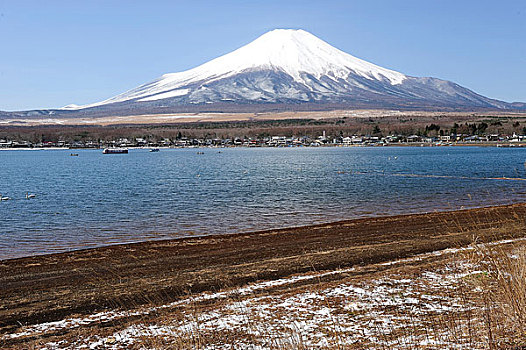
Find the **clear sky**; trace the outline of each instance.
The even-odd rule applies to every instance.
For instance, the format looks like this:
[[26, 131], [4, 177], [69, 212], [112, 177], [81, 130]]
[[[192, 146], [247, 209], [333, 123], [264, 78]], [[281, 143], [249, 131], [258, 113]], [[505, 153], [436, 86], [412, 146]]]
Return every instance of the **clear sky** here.
[[281, 0], [249, 1], [195, 0], [191, 1], [73, 0], [0, 0], [0, 110], [19, 110], [63, 106], [71, 103], [85, 104], [103, 100], [167, 73], [189, 69], [248, 43], [267, 31], [277, 28], [302, 28], [340, 49], [362, 59], [413, 76], [431, 76], [453, 81], [486, 96], [508, 101], [526, 101], [526, 0], [358, 0], [336, 1], [309, 0], [293, 1]]

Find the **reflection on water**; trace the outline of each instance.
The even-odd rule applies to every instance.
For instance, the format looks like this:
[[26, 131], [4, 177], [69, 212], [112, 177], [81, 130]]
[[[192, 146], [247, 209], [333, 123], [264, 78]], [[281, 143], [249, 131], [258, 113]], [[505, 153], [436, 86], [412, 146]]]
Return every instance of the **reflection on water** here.
[[[220, 234], [317, 223], [367, 216], [385, 215], [501, 204], [523, 201], [526, 197], [525, 167], [526, 149], [483, 148], [469, 147], [423, 148], [386, 147], [382, 148], [343, 148], [223, 149], [220, 154], [216, 149], [204, 149], [200, 156], [195, 149], [162, 150], [156, 154], [144, 150], [132, 150], [126, 155], [102, 155], [100, 150], [81, 150], [78, 157], [69, 157], [70, 151], [0, 151], [1, 176], [0, 193], [14, 199], [0, 204], [0, 259], [96, 246], [106, 244], [216, 233]], [[25, 192], [35, 193], [37, 198], [25, 200]]]

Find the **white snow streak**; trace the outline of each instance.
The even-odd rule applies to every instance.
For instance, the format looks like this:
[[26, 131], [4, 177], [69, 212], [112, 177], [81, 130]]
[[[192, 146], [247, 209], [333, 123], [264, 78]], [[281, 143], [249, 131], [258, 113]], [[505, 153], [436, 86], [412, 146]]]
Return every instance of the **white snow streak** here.
[[158, 94], [151, 96], [138, 100], [139, 102], [143, 102], [156, 100], [168, 98], [172, 97], [183, 96], [189, 93], [190, 89], [181, 89], [177, 90], [169, 91], [167, 92]]

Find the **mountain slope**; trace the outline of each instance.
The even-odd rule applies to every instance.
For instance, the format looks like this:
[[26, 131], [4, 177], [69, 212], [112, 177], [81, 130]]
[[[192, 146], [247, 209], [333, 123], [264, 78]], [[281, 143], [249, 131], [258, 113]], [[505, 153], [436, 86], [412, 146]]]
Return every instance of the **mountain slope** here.
[[304, 30], [277, 29], [266, 33], [247, 45], [195, 68], [182, 72], [166, 74], [157, 79], [104, 101], [83, 106], [70, 105], [53, 112], [75, 114], [106, 113], [119, 114], [208, 110], [223, 111], [247, 110], [278, 106], [294, 109], [300, 106], [322, 109], [331, 106], [354, 108], [408, 108], [523, 109], [523, 104], [511, 104], [485, 97], [454, 83], [434, 78], [411, 77], [373, 64], [357, 58], [334, 47]]
[[[216, 99], [228, 100], [234, 97], [257, 101], [269, 101], [283, 99], [295, 99], [304, 100], [312, 96], [303, 92], [330, 93], [331, 89], [319, 82], [325, 77], [338, 84], [331, 84], [337, 86], [351, 76], [373, 80], [382, 81], [390, 85], [399, 84], [407, 77], [403, 74], [380, 67], [354, 57], [335, 48], [306, 31], [278, 29], [265, 34], [249, 44], [241, 48], [188, 71], [166, 74], [156, 80], [99, 103], [83, 106], [83, 108], [134, 100], [138, 102], [145, 102], [175, 97], [190, 103], [204, 103]], [[239, 83], [229, 87], [219, 83], [236, 83], [230, 78], [240, 76]], [[340, 88], [341, 92], [347, 91], [354, 84], [350, 81]], [[276, 85], [290, 85], [290, 89], [276, 91]], [[215, 89], [209, 92], [211, 83]]]

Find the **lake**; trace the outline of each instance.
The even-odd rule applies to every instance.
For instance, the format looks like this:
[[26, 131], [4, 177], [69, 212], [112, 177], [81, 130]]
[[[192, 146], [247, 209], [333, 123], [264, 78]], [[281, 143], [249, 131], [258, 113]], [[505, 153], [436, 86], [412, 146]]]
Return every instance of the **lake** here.
[[[350, 148], [253, 148], [201, 149], [163, 149], [155, 154], [143, 149], [131, 149], [129, 154], [103, 155], [101, 150], [74, 150], [78, 157], [70, 156], [71, 150], [54, 150], [0, 151], [1, 176], [0, 193], [13, 199], [0, 202], [0, 259], [94, 247], [108, 244], [209, 234], [222, 234], [311, 224], [363, 217], [445, 210], [521, 202], [526, 201], [526, 182], [516, 178], [526, 178], [526, 149], [517, 148], [447, 147], [354, 147]], [[37, 195], [34, 199], [25, 200], [26, 191]]]

